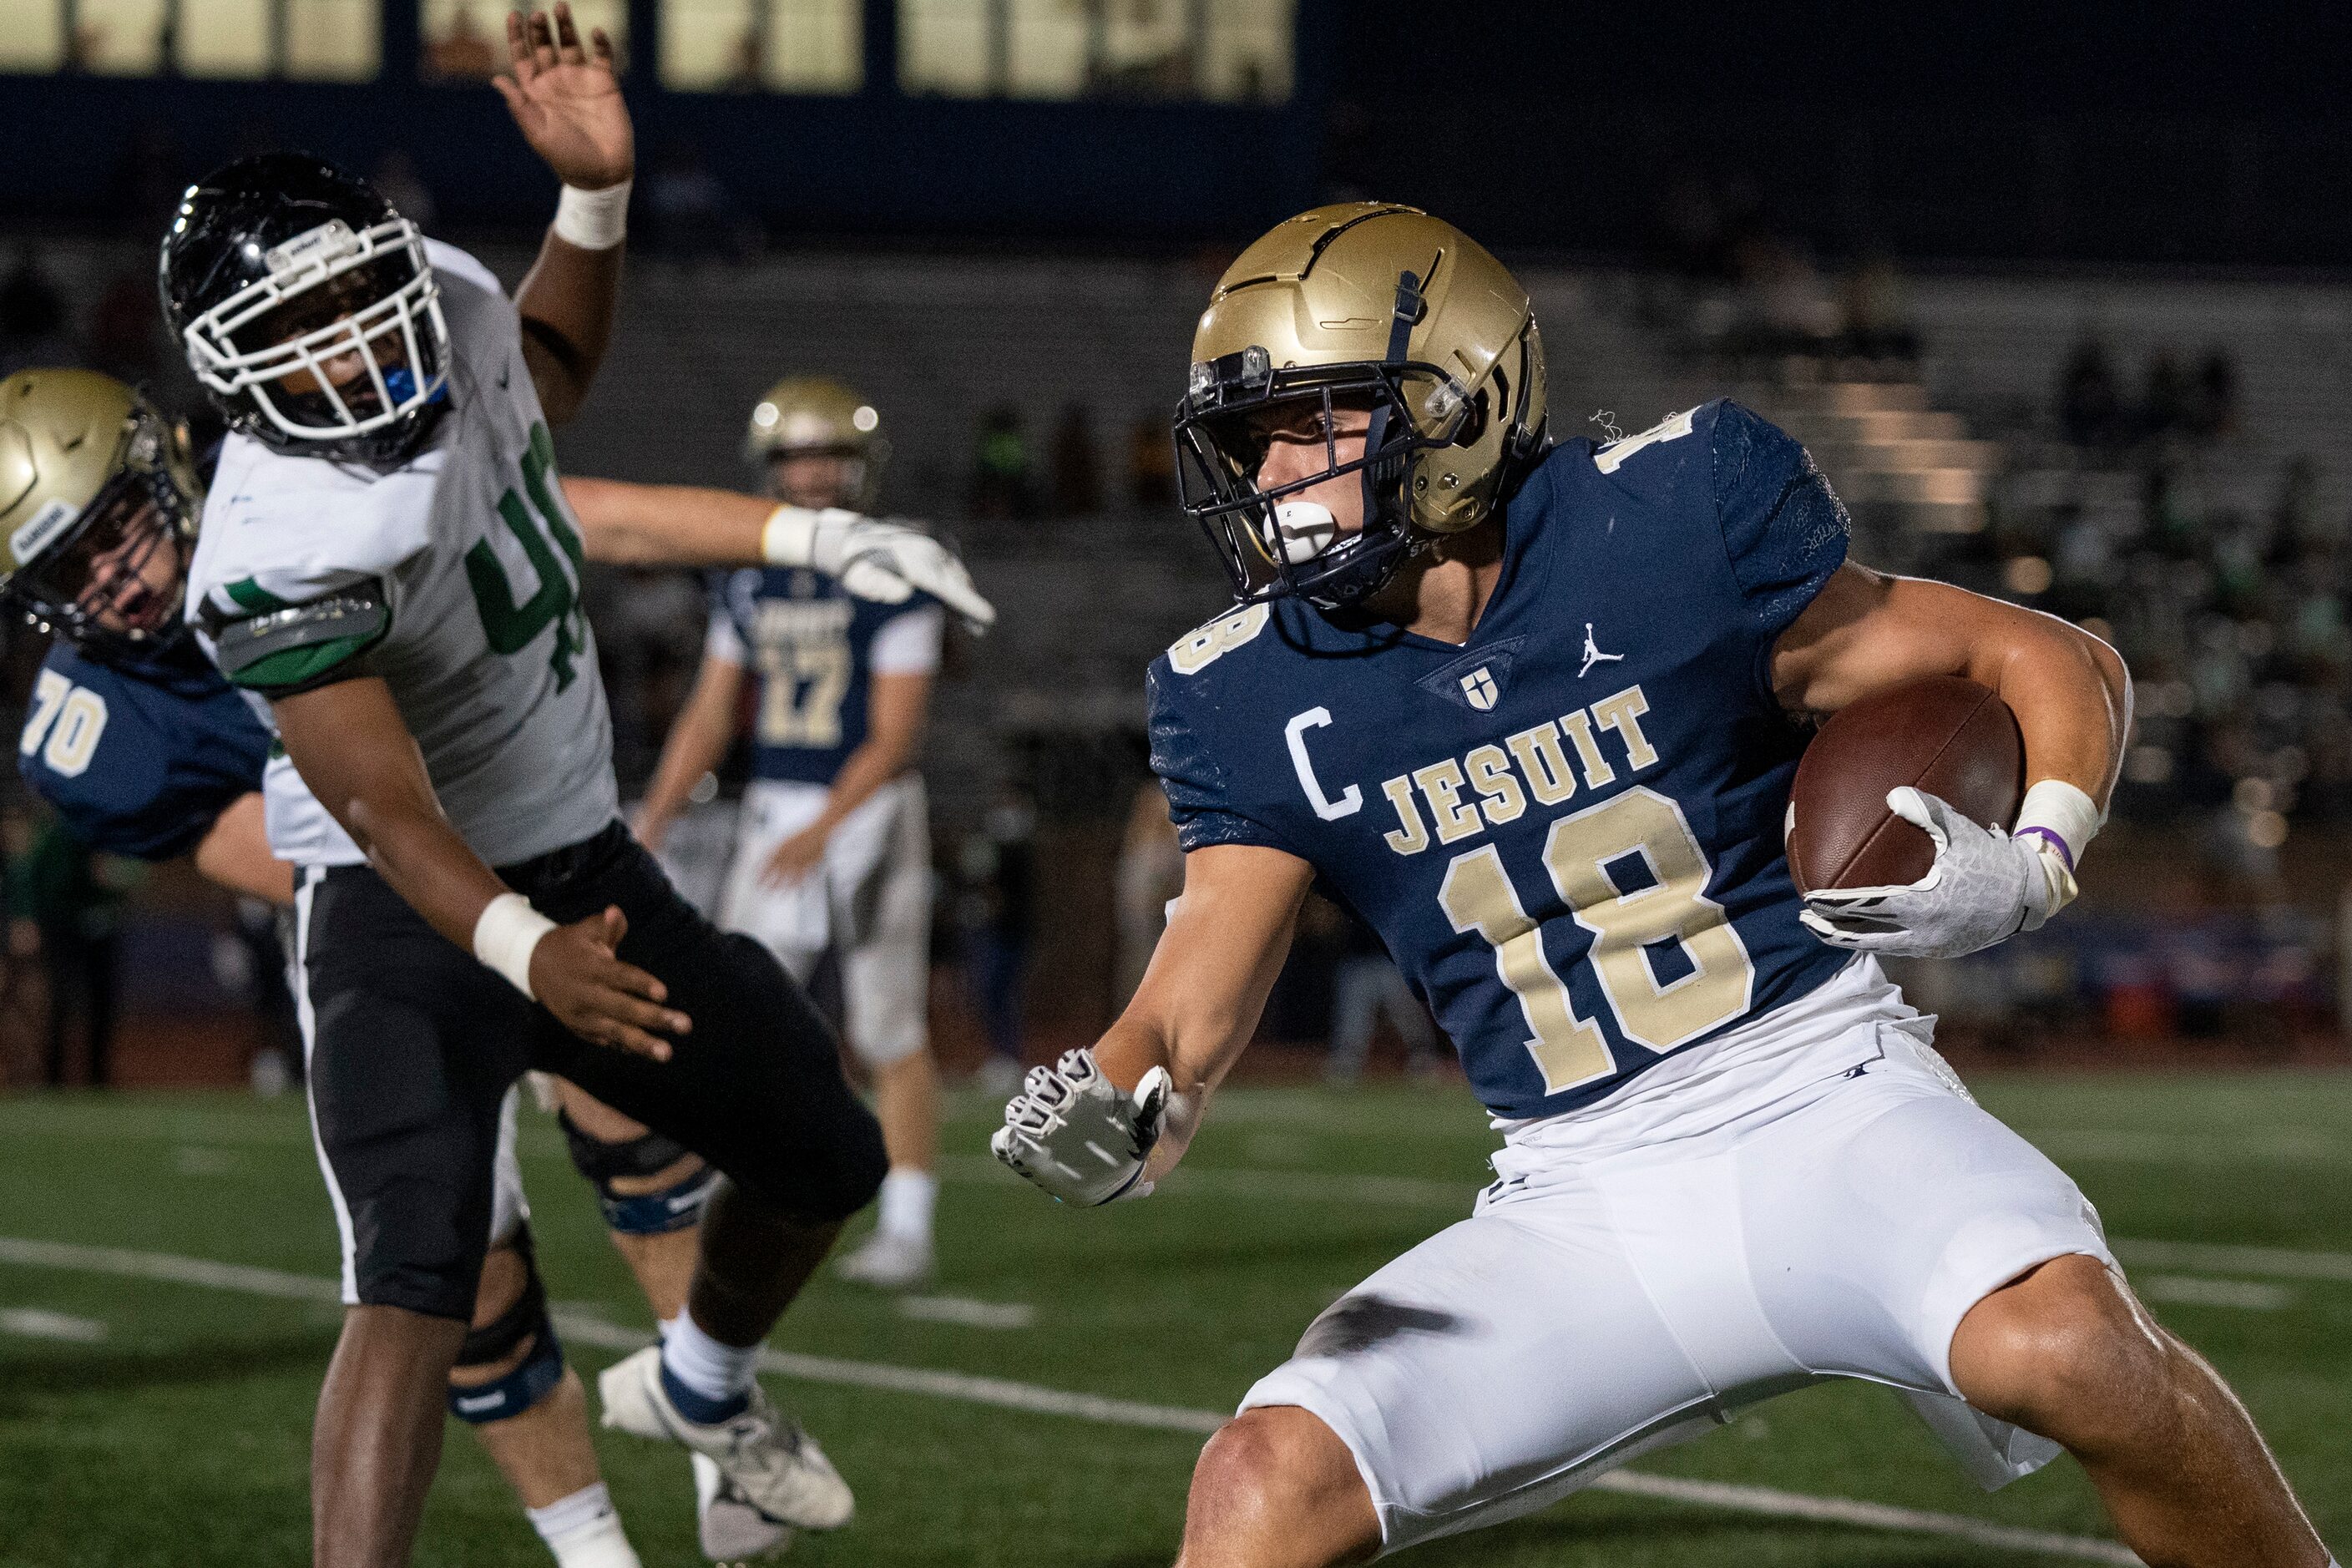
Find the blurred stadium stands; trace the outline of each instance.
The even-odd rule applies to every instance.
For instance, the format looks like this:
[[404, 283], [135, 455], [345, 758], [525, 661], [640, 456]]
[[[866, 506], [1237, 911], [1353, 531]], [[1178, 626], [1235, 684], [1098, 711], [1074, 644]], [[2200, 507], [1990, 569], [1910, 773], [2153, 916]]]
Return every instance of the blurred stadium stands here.
[[[2278, 47], [2313, 19], [2259, 6], [2227, 24], [2098, 9], [2030, 21], [2042, 54], [2021, 63], [1934, 19], [1834, 5], [1766, 39], [1674, 6], [1576, 20], [1471, 5], [1437, 28], [1395, 1], [1044, 5], [1026, 0], [779, 0], [701, 9], [771, 52], [729, 52], [654, 0], [603, 7], [626, 31], [644, 162], [622, 330], [589, 411], [559, 442], [569, 472], [735, 485], [745, 411], [786, 370], [839, 374], [874, 399], [893, 447], [885, 501], [955, 536], [1004, 617], [992, 637], [953, 653], [929, 758], [950, 954], [958, 868], [1011, 795], [1037, 806], [1033, 1026], [1057, 1044], [1097, 1025], [1115, 1001], [1113, 867], [1143, 763], [1139, 672], [1153, 652], [1224, 602], [1221, 571], [1170, 504], [1166, 421], [1207, 286], [1248, 234], [1314, 199], [1375, 194], [1422, 202], [1495, 242], [1531, 287], [1549, 348], [1556, 435], [1629, 433], [1711, 395], [1738, 395], [1803, 437], [1855, 512], [1858, 559], [2000, 594], [2095, 626], [2123, 647], [2139, 680], [2140, 729], [2084, 908], [2041, 937], [1912, 981], [1966, 1038], [2126, 1055], [2187, 1037], [2276, 1053], [2342, 1050], [2344, 893], [2352, 867], [2352, 458], [2341, 416], [2352, 382], [2352, 209], [2320, 200], [2352, 156], [2315, 63], [2341, 52]], [[369, 58], [325, 81], [285, 51], [245, 70], [185, 68], [183, 31], [142, 55], [1, 53], [0, 363], [89, 362], [194, 405], [152, 300], [152, 236], [179, 182], [219, 156], [268, 141], [312, 146], [368, 170], [513, 279], [547, 200], [490, 94], [464, 84], [450, 5], [382, 0]], [[699, 595], [690, 579], [607, 574], [592, 603], [615, 699], [624, 785], [643, 779], [698, 649]], [[217, 905], [170, 874], [139, 891], [133, 921], [220, 924]], [[0, 28], [28, 16], [182, 17], [181, 5], [0, 0]], [[1307, 953], [1272, 1028], [1312, 1037], [1329, 954]], [[192, 963], [175, 960], [131, 1005], [189, 1013]], [[8, 632], [12, 699], [37, 650]], [[794, 79], [781, 38], [827, 72]], [[288, 19], [328, 0], [272, 0]]]

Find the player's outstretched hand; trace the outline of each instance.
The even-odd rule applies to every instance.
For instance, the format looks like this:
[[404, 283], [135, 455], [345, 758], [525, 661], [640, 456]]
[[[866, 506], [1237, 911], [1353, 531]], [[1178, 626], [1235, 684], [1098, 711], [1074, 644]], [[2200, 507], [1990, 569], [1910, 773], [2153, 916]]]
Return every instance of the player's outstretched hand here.
[[667, 989], [656, 976], [617, 958], [616, 950], [627, 929], [626, 918], [616, 906], [545, 933], [530, 955], [531, 993], [568, 1028], [591, 1043], [667, 1061], [672, 1052], [667, 1036], [685, 1035], [692, 1025], [686, 1015], [666, 1006]]
[[1004, 1125], [992, 1135], [991, 1148], [1002, 1163], [1064, 1203], [1092, 1207], [1123, 1197], [1148, 1195], [1152, 1184], [1141, 1180], [1147, 1159], [1160, 1136], [1171, 1080], [1165, 1068], [1152, 1068], [1131, 1093], [1120, 1091], [1100, 1070], [1088, 1048], [1066, 1051], [1054, 1068], [1034, 1068], [1022, 1090], [1005, 1106]]
[[2043, 839], [2032, 835], [2018, 837], [1979, 824], [1935, 795], [1905, 785], [1889, 792], [1887, 803], [1894, 814], [1927, 833], [1937, 853], [1927, 875], [1910, 886], [1819, 890], [1806, 895], [1800, 921], [1830, 945], [1892, 956], [1950, 958], [1978, 952], [2023, 930], [2036, 929], [2073, 895], [2072, 876]]
[[632, 122], [617, 80], [612, 43], [602, 28], [593, 29], [584, 49], [568, 5], [558, 3], [552, 11], [509, 12], [507, 26], [510, 71], [492, 79], [528, 142], [565, 184], [583, 190], [604, 189], [634, 177], [634, 141]]

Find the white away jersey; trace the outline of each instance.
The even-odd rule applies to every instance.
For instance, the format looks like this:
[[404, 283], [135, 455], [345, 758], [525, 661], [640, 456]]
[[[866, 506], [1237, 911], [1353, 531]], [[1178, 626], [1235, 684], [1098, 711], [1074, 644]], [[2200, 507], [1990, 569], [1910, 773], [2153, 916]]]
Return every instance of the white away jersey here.
[[[239, 434], [229, 437], [207, 501], [191, 574], [189, 613], [235, 684], [264, 697], [282, 697], [359, 674], [383, 678], [422, 752], [442, 807], [474, 850], [493, 865], [509, 865], [589, 837], [617, 816], [609, 721], [592, 637], [578, 599], [583, 549], [555, 473], [551, 441], [520, 350], [519, 316], [487, 269], [462, 251], [427, 241], [452, 343], [448, 405], [431, 437], [404, 465], [388, 471], [282, 451]], [[316, 864], [323, 849], [313, 822], [298, 828], [283, 779], [270, 794], [273, 849]]]

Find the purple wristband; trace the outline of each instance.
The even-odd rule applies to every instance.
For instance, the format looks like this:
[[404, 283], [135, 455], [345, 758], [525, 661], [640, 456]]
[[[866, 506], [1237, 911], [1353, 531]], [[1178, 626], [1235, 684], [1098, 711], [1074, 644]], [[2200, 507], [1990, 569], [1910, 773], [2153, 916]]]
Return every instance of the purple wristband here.
[[2070, 872], [2074, 869], [2074, 857], [2070, 847], [2062, 836], [2053, 829], [2039, 826], [2029, 826], [2017, 830], [2012, 837], [2037, 837], [2054, 848]]

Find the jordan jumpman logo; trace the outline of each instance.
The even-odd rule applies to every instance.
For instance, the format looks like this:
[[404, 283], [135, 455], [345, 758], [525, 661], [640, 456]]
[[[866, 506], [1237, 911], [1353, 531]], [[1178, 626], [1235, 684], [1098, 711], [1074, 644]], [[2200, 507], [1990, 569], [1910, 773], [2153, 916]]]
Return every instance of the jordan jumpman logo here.
[[1582, 665], [1578, 672], [1580, 679], [1590, 673], [1598, 663], [1622, 661], [1623, 655], [1615, 653], [1604, 653], [1598, 648], [1593, 634], [1593, 623], [1586, 622]]

